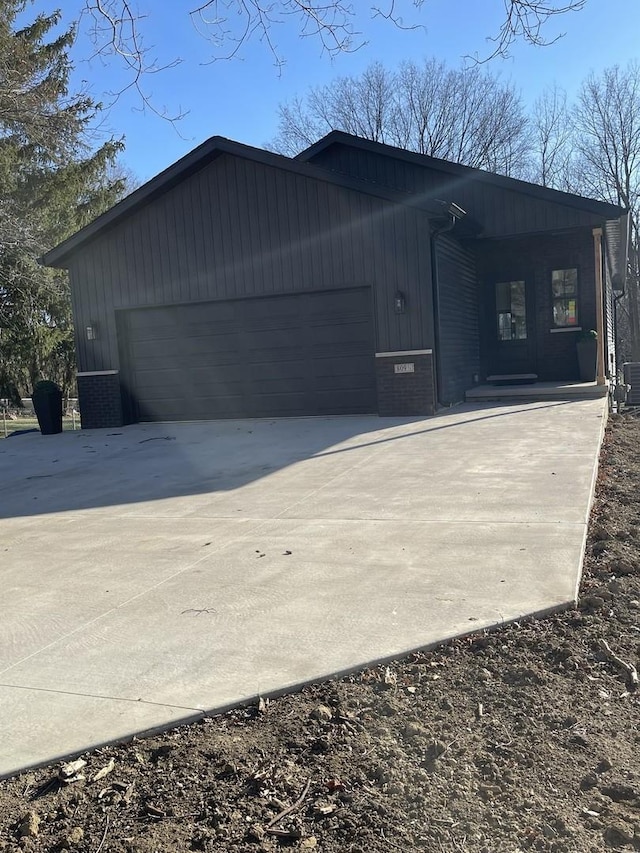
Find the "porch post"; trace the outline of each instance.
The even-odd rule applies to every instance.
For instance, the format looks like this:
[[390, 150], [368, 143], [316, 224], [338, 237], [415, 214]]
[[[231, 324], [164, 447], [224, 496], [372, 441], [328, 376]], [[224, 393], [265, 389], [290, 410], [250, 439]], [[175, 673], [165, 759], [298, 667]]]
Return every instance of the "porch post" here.
[[596, 312], [597, 350], [597, 364], [596, 381], [599, 386], [605, 384], [604, 343], [604, 336], [605, 332], [604, 328], [602, 258], [602, 227], [593, 228], [594, 248], [595, 280]]

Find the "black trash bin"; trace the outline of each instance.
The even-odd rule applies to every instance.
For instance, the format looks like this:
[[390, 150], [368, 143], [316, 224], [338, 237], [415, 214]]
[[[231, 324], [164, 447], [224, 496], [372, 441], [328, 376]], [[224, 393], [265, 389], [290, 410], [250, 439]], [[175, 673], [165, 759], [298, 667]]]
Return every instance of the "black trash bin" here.
[[42, 435], [58, 434], [62, 432], [62, 391], [54, 382], [43, 380], [35, 384], [32, 396], [32, 402]]

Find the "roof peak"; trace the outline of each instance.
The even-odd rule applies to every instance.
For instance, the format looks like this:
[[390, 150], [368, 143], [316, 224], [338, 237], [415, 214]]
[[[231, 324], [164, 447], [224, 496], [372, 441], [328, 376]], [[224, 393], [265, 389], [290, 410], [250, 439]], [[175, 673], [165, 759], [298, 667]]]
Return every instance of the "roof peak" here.
[[295, 159], [308, 163], [318, 154], [336, 144], [341, 144], [362, 150], [366, 150], [414, 163], [425, 168], [432, 168], [458, 176], [463, 174], [483, 182], [490, 183], [512, 191], [523, 193], [550, 201], [584, 209], [599, 213], [608, 218], [617, 218], [628, 212], [625, 208], [611, 203], [541, 185], [536, 183], [456, 162], [435, 157], [355, 135], [339, 130], [333, 130], [297, 155]]

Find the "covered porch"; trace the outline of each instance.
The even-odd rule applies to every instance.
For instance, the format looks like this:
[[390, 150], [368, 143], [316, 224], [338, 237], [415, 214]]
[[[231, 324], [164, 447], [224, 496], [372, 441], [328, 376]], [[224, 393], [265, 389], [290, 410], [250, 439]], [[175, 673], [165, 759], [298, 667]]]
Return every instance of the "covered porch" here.
[[[476, 251], [480, 289], [480, 333], [481, 377], [491, 387], [498, 385], [515, 385], [516, 395], [533, 382], [540, 380], [534, 387], [553, 389], [553, 394], [565, 394], [579, 386], [584, 396], [585, 380], [595, 380], [603, 387], [606, 378], [615, 368], [615, 352], [605, 313], [607, 300], [603, 291], [602, 229], [583, 228], [561, 234], [531, 236], [526, 238], [477, 242]], [[598, 341], [592, 376], [584, 375], [579, 366], [577, 343], [587, 334]]]

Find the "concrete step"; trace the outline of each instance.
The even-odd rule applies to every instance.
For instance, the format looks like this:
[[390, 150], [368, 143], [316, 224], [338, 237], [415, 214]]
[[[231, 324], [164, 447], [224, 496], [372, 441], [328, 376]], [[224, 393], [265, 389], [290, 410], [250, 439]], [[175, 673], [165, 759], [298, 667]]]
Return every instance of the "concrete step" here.
[[465, 395], [466, 401], [498, 401], [503, 400], [542, 401], [552, 399], [556, 400], [589, 399], [606, 397], [609, 388], [608, 383], [599, 386], [594, 382], [586, 383], [564, 382], [533, 382], [529, 384], [523, 384], [519, 378], [515, 384], [496, 385], [490, 384], [481, 385], [467, 391]]
[[537, 382], [539, 375], [532, 373], [526, 374], [515, 374], [493, 375], [487, 377], [487, 383], [500, 386], [509, 385], [531, 384]]

